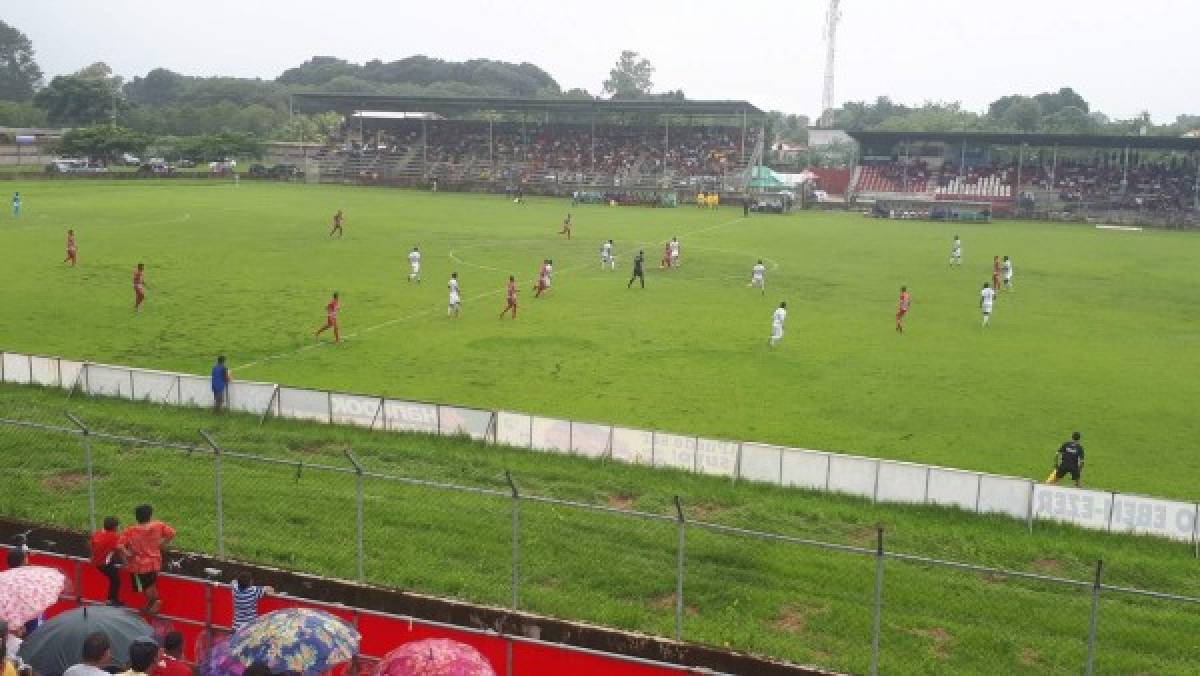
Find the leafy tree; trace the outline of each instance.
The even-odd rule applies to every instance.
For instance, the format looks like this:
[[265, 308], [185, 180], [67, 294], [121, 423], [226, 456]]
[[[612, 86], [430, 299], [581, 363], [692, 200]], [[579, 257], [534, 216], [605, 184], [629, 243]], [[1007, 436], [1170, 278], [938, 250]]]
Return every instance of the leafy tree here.
[[77, 75], [57, 76], [52, 79], [48, 86], [39, 91], [34, 98], [35, 105], [44, 110], [50, 122], [58, 124], [94, 124], [106, 119], [110, 119], [115, 109], [121, 109], [125, 107], [123, 100], [119, 98], [111, 80]]
[[189, 78], [169, 70], [161, 68], [152, 69], [145, 77], [135, 77], [124, 86], [124, 93], [131, 103], [145, 105], [163, 105], [174, 101], [181, 96], [187, 86]]
[[313, 115], [297, 114], [272, 130], [270, 138], [277, 141], [291, 141], [296, 142], [303, 141], [324, 143], [337, 136], [344, 122], [343, 116], [334, 112], [326, 112]]
[[1043, 117], [1041, 123], [1043, 131], [1054, 133], [1092, 133], [1096, 131], [1096, 124], [1086, 111], [1076, 106], [1066, 106], [1053, 114]]
[[19, 30], [0, 20], [0, 99], [15, 101], [27, 101], [33, 97], [35, 91], [42, 79], [42, 71], [34, 59], [34, 52], [31, 41]]
[[27, 127], [38, 127], [46, 124], [46, 113], [29, 102], [0, 101], [0, 126]]
[[1062, 87], [1056, 92], [1045, 92], [1038, 94], [1033, 97], [1039, 104], [1044, 115], [1052, 115], [1066, 108], [1071, 107], [1077, 108], [1085, 114], [1089, 112], [1089, 104], [1077, 93], [1071, 87]]
[[361, 67], [338, 58], [325, 56], [315, 56], [299, 66], [287, 70], [278, 77], [277, 81], [284, 84], [293, 85], [313, 85], [322, 84], [340, 75], [354, 76], [358, 75]]
[[1011, 103], [1000, 117], [1000, 122], [1010, 128], [1023, 132], [1033, 132], [1038, 130], [1041, 125], [1042, 111], [1039, 103], [1035, 100], [1028, 97], [1022, 97]]
[[251, 134], [224, 132], [223, 133], [163, 139], [161, 145], [163, 152], [170, 157], [180, 157], [199, 162], [219, 161], [231, 157], [262, 157], [264, 145]]
[[124, 127], [104, 124], [72, 129], [64, 134], [59, 144], [59, 149], [63, 154], [84, 156], [96, 160], [109, 160], [117, 158], [123, 153], [140, 153], [148, 144], [150, 140], [148, 136]]
[[620, 55], [618, 60], [610, 71], [609, 78], [603, 82], [603, 93], [611, 94], [613, 99], [634, 99], [643, 97], [650, 93], [653, 86], [652, 79], [655, 69], [647, 59], [639, 57], [637, 52], [630, 50], [623, 50]]

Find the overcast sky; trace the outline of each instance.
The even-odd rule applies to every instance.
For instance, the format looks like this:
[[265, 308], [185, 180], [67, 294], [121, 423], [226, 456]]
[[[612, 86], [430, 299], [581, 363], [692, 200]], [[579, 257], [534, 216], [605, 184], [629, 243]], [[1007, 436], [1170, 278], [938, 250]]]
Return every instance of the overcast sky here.
[[[683, 89], [690, 99], [745, 99], [764, 108], [815, 115], [819, 112], [824, 63], [823, 22], [828, 0], [610, 0], [424, 1], [208, 0], [4, 0], [0, 17], [29, 35], [46, 76], [69, 73], [99, 59], [127, 78], [161, 66], [186, 74], [272, 77], [314, 55], [333, 55], [359, 63], [376, 57], [386, 61], [417, 54], [456, 60], [478, 57], [537, 63], [565, 88], [582, 87], [596, 94], [621, 49], [635, 49], [656, 65], [655, 89]], [[1115, 117], [1130, 117], [1147, 108], [1157, 122], [1171, 121], [1177, 114], [1200, 114], [1196, 43], [1200, 26], [1200, 0], [843, 0], [838, 42], [836, 102], [885, 96], [914, 105], [927, 100], [958, 100], [971, 110], [984, 110], [990, 101], [1010, 93], [1031, 94], [1065, 85], [1075, 87], [1096, 109]]]

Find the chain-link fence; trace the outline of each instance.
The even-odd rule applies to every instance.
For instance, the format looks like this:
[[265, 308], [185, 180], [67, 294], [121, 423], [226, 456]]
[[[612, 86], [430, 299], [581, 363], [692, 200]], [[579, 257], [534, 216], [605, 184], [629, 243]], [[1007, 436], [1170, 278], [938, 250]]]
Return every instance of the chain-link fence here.
[[0, 492], [0, 511], [13, 518], [90, 530], [111, 514], [125, 521], [135, 505], [147, 503], [179, 529], [179, 548], [330, 576], [406, 588], [494, 606], [533, 611], [863, 673], [964, 672], [977, 670], [980, 662], [1031, 670], [1094, 670], [1105, 673], [1168, 672], [1197, 667], [1200, 648], [1199, 598], [1106, 585], [1099, 561], [1092, 580], [1059, 575], [1049, 559], [1037, 573], [925, 558], [886, 550], [883, 530], [865, 529], [851, 535], [852, 544], [822, 542], [707, 522], [704, 511], [679, 498], [664, 513], [636, 512], [619, 495], [600, 505], [527, 494], [517, 476], [487, 488], [435, 482], [373, 471], [348, 448], [341, 449], [344, 462], [333, 462], [327, 449], [285, 448], [272, 457], [235, 452], [202, 431], [193, 444], [111, 435], [71, 416], [69, 425], [51, 421], [0, 419], [0, 439], [6, 490]]

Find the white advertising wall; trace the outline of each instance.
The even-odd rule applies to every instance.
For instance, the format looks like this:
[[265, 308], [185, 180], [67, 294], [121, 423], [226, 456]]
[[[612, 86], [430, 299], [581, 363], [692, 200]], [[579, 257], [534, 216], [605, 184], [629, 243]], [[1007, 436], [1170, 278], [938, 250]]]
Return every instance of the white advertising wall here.
[[1111, 513], [1109, 531], [1142, 534], [1149, 534], [1185, 542], [1192, 542], [1196, 532], [1197, 505], [1142, 496], [1115, 494]]
[[600, 458], [607, 457], [610, 451], [611, 427], [598, 424], [571, 422], [571, 435], [572, 452], [592, 458]]
[[28, 384], [30, 381], [30, 357], [22, 354], [5, 352], [0, 355], [0, 367], [2, 371], [4, 382], [19, 384]]
[[652, 462], [655, 466], [695, 471], [696, 465], [696, 453], [697, 441], [695, 437], [655, 432], [652, 437], [654, 444]]
[[84, 363], [76, 361], [63, 359], [59, 359], [58, 364], [61, 386], [65, 389], [70, 389], [76, 386], [82, 387], [84, 370]]
[[696, 453], [696, 471], [703, 474], [730, 477], [735, 477], [737, 473], [739, 446], [737, 442], [698, 438]]
[[871, 459], [854, 456], [846, 456], [831, 454], [830, 459], [828, 490], [861, 497], [873, 498], [875, 493], [878, 461]]
[[439, 408], [439, 432], [443, 435], [465, 435], [475, 440], [484, 441], [490, 440], [493, 435], [494, 414], [490, 411], [441, 405]]
[[571, 423], [568, 421], [549, 418], [544, 418], [535, 416], [532, 421], [531, 438], [531, 447], [535, 450], [563, 453], [571, 452]]
[[743, 443], [741, 447], [741, 453], [738, 474], [740, 478], [754, 481], [777, 484], [781, 483], [781, 466], [783, 449], [779, 447], [759, 444]]
[[275, 394], [275, 388], [273, 384], [242, 381], [234, 381], [230, 386], [227, 394], [229, 410], [262, 416], [272, 404]]
[[331, 397], [331, 409], [334, 422], [363, 427], [369, 427], [373, 424], [378, 430], [384, 427], [383, 399], [379, 397], [371, 397], [338, 393], [333, 393]]
[[89, 364], [86, 369], [85, 379], [86, 383], [86, 392], [90, 395], [129, 398], [131, 394], [131, 379], [129, 370], [102, 365]]
[[975, 512], [978, 501], [978, 494], [980, 482], [980, 474], [963, 471], [930, 466], [929, 471], [927, 501], [931, 504], [942, 506], [954, 507]]
[[496, 443], [513, 446], [519, 448], [529, 448], [531, 441], [531, 428], [532, 418], [527, 415], [501, 411], [497, 413], [496, 434]]
[[285, 418], [326, 422], [330, 422], [330, 394], [325, 391], [311, 390], [281, 387], [278, 394], [278, 416]]
[[820, 452], [797, 449], [784, 449], [782, 457], [782, 475], [781, 482], [784, 486], [818, 490], [826, 490], [829, 474], [830, 454]]
[[181, 375], [178, 382], [179, 394], [178, 401], [184, 406], [211, 407], [214, 403], [210, 379], [197, 376]]
[[1026, 479], [988, 475], [984, 474], [980, 479], [977, 511], [981, 513], [1000, 513], [1024, 520], [1029, 516], [1029, 506], [1033, 482]]
[[388, 399], [385, 403], [384, 412], [387, 430], [396, 431], [419, 432], [433, 434], [437, 434], [439, 429], [437, 405], [431, 404]]
[[30, 359], [30, 371], [31, 383], [49, 387], [60, 387], [58, 367], [58, 360], [53, 358], [33, 356]]
[[877, 487], [875, 493], [876, 501], [921, 504], [926, 503], [926, 489], [928, 481], [928, 470], [927, 466], [898, 462], [879, 461], [878, 468]]
[[154, 371], [133, 370], [132, 375], [132, 398], [141, 401], [147, 401], [162, 404], [175, 404], [178, 400], [178, 376], [169, 373]]
[[653, 433], [646, 431], [614, 427], [612, 433], [612, 444], [611, 457], [615, 460], [632, 464], [651, 464], [653, 457]]
[[1093, 529], [1108, 530], [1113, 502], [1112, 493], [1071, 488], [1045, 484], [1039, 484], [1034, 487], [1033, 505], [1035, 518], [1057, 521]]

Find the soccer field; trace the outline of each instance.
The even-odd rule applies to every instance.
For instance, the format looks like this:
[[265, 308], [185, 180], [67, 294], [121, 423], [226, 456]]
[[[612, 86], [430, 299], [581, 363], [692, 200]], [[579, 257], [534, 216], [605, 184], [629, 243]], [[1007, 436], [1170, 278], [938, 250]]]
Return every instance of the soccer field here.
[[[22, 217], [0, 216], [5, 311], [0, 348], [200, 373], [218, 352], [229, 356], [235, 377], [493, 408], [870, 455], [1044, 479], [1058, 444], [1074, 429], [1084, 432], [1088, 486], [1189, 498], [1200, 461], [1189, 447], [1200, 431], [1194, 411], [1198, 385], [1200, 241], [1189, 233], [1100, 231], [1087, 226], [1000, 222], [981, 226], [882, 221], [818, 212], [741, 219], [741, 210], [648, 209], [571, 206], [566, 200], [532, 199], [520, 206], [497, 196], [422, 193], [387, 189], [247, 183], [39, 182], [9, 184], [25, 199]], [[996, 254], [1014, 258], [1016, 291], [999, 296], [990, 329], [980, 328], [979, 292]], [[324, 319], [323, 306], [334, 289], [342, 294], [344, 344], [316, 346], [311, 333]], [[140, 317], [132, 313], [131, 271], [139, 260], [147, 265], [148, 302]], [[789, 303], [787, 336], [776, 350], [767, 349], [771, 312], [781, 299]], [[515, 273], [522, 289], [519, 319], [500, 321], [505, 281]], [[447, 320], [445, 282], [453, 270], [460, 274], [464, 316]], [[554, 290], [539, 300], [529, 291], [542, 258], [555, 262]], [[632, 255], [639, 246], [647, 249], [647, 289], [626, 289]], [[903, 283], [914, 297], [904, 336], [892, 330], [896, 298]], [[657, 270], [663, 243], [673, 235], [682, 241], [682, 268]], [[424, 251], [424, 284], [408, 284], [406, 254], [416, 244]], [[75, 270], [62, 266], [64, 233], [76, 229], [81, 263]], [[767, 294], [747, 288], [750, 268], [761, 257], [767, 266]], [[600, 270], [598, 247], [613, 238], [619, 269]], [[965, 261], [960, 270], [947, 266], [951, 237], [963, 238]], [[327, 238], [331, 215], [346, 210], [345, 239]], [[576, 221], [573, 241], [554, 234], [568, 210]]]

